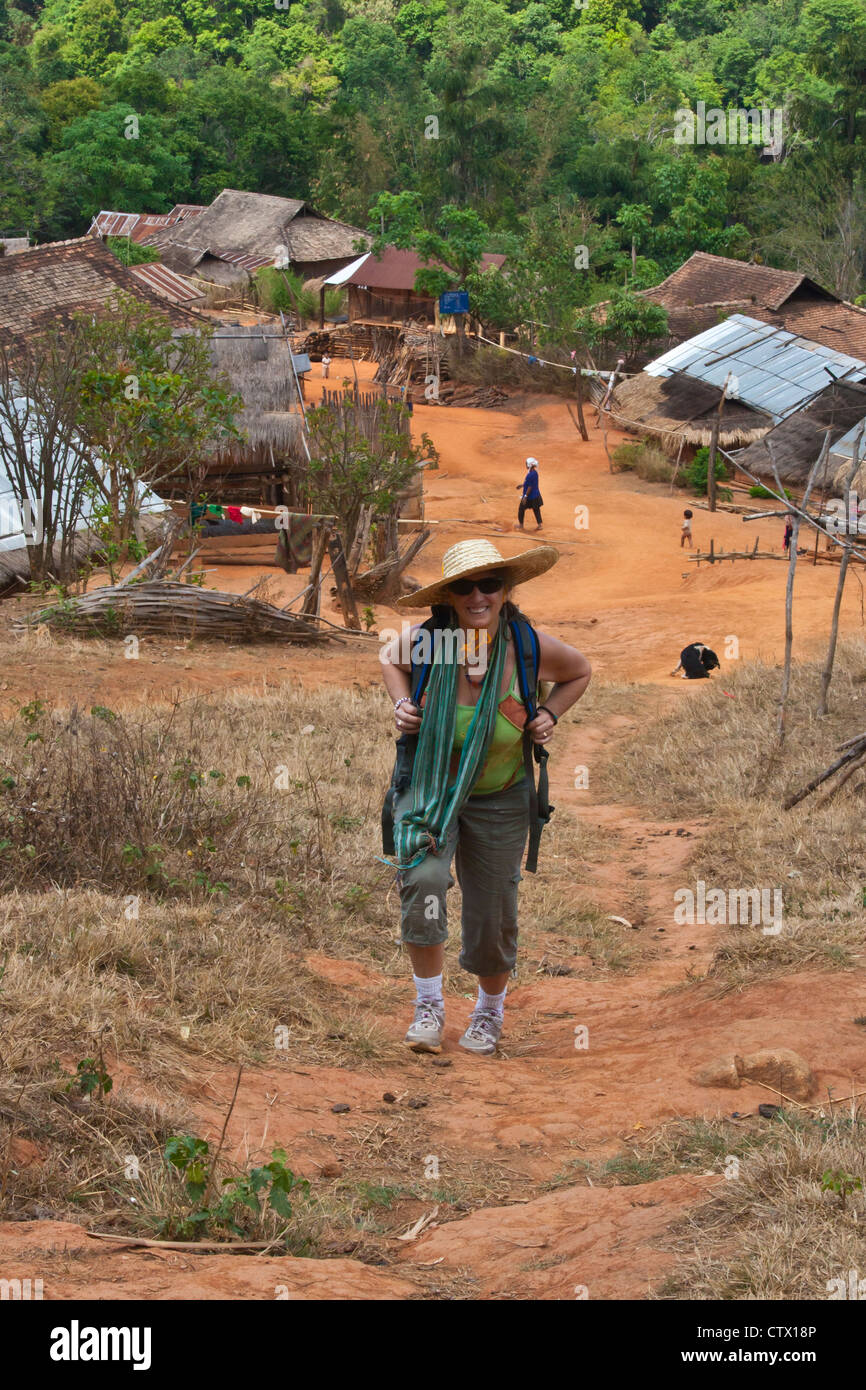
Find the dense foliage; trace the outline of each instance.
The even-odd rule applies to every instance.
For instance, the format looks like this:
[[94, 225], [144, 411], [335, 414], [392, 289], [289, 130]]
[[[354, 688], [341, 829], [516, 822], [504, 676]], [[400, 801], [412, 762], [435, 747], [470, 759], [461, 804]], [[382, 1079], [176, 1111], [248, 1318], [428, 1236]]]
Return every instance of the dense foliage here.
[[[866, 191], [861, 175], [866, 119], [866, 0], [407, 0], [127, 0], [0, 0], [0, 233], [60, 237], [81, 234], [99, 208], [165, 211], [176, 202], [208, 202], [224, 186], [309, 198], [321, 209], [365, 228], [381, 194], [413, 194], [410, 210], [431, 235], [453, 240], [461, 211], [471, 209], [489, 230], [488, 248], [508, 252], [525, 276], [571, 286], [559, 293], [578, 306], [607, 296], [614, 287], [652, 284], [697, 249], [801, 268], [850, 298], [866, 289]], [[675, 140], [676, 111], [701, 102], [708, 108], [785, 108], [785, 149], [763, 154], [760, 143], [683, 145]]]

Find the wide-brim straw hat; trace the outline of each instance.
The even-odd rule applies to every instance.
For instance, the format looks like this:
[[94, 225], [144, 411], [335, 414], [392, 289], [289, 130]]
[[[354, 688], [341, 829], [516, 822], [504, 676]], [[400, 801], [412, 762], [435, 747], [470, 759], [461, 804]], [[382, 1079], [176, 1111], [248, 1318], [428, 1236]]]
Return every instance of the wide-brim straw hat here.
[[442, 561], [442, 579], [398, 599], [395, 605], [402, 608], [425, 608], [434, 604], [452, 602], [447, 586], [460, 578], [468, 578], [498, 571], [506, 571], [509, 586], [516, 586], [549, 570], [559, 560], [559, 553], [553, 546], [543, 545], [510, 557], [504, 557], [492, 543], [485, 539], [470, 539], [457, 543], [445, 552]]

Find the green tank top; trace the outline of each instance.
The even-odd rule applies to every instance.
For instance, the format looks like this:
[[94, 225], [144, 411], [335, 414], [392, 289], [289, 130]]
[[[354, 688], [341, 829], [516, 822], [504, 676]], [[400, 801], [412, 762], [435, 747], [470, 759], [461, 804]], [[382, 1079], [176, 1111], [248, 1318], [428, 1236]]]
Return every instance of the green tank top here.
[[[525, 721], [525, 707], [515, 692], [517, 673], [516, 666], [508, 690], [501, 699], [493, 736], [484, 765], [472, 790], [472, 795], [494, 793], [505, 789], [521, 780], [525, 774], [522, 748], [523, 728], [516, 725], [501, 708], [507, 705], [510, 711]], [[458, 704], [456, 708], [456, 722], [453, 749], [452, 768], [456, 768], [456, 762], [464, 743], [476, 706]]]

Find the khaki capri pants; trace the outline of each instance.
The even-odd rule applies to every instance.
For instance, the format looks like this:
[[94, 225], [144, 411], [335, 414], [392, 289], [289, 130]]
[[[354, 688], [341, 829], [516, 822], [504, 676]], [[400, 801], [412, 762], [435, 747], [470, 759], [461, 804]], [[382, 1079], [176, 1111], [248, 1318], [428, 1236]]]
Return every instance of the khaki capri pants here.
[[[440, 854], [428, 853], [418, 866], [398, 872], [401, 906], [401, 934], [403, 943], [422, 946], [438, 945], [448, 940], [446, 892], [455, 883], [450, 871], [453, 859], [463, 896], [461, 967], [474, 975], [489, 976], [513, 970], [517, 959], [517, 902], [522, 860], [529, 826], [529, 781], [525, 778], [504, 791], [468, 798]], [[395, 824], [413, 805], [413, 792], [411, 787], [397, 798], [394, 813]]]

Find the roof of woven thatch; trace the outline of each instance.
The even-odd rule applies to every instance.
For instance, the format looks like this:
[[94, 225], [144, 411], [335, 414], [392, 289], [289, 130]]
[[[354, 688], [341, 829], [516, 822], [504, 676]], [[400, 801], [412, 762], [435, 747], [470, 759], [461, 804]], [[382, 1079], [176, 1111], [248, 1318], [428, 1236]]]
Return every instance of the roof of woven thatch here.
[[196, 217], [182, 220], [154, 234], [148, 242], [158, 246], [166, 265], [181, 273], [189, 273], [205, 255], [230, 261], [251, 258], [264, 265], [279, 259], [281, 246], [287, 248], [290, 263], [311, 263], [344, 258], [348, 261], [357, 256], [353, 243], [365, 234], [359, 229], [320, 214], [305, 201], [225, 188], [207, 209]]
[[[611, 420], [620, 427], [634, 429], [657, 436], [668, 451], [676, 452], [681, 443], [700, 446], [710, 444], [714, 412], [718, 409], [721, 393], [719, 388], [679, 375], [661, 379], [642, 372], [616, 386], [611, 413]], [[772, 426], [771, 418], [738, 402], [726, 401], [718, 440], [723, 447], [744, 446], [762, 437]]]
[[[817, 488], [830, 487], [839, 491], [850, 468], [851, 454], [845, 461], [833, 453], [833, 446], [850, 430], [866, 418], [866, 386], [849, 383], [838, 383], [829, 387], [802, 409], [790, 415], [762, 438], [737, 454], [736, 461], [751, 473], [773, 479], [773, 460], [784, 484], [805, 485], [812, 466], [820, 453], [829, 428], [831, 448], [825, 467], [816, 483]], [[852, 484], [859, 493], [866, 491], [866, 459]]]
[[297, 437], [301, 427], [300, 415], [291, 413], [299, 401], [291, 361], [290, 347], [273, 326], [236, 326], [218, 325], [211, 341], [214, 366], [226, 377], [233, 391], [243, 399], [244, 407], [236, 422], [245, 439], [225, 451], [238, 457], [250, 451], [272, 449], [275, 455], [286, 450]]

